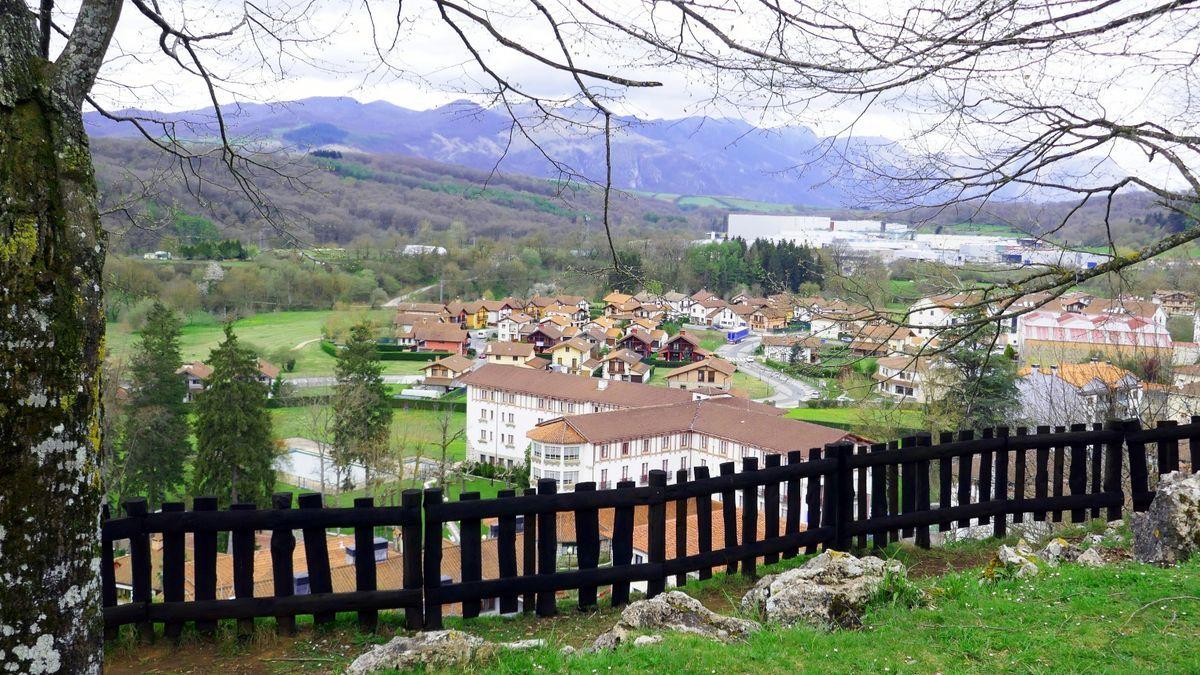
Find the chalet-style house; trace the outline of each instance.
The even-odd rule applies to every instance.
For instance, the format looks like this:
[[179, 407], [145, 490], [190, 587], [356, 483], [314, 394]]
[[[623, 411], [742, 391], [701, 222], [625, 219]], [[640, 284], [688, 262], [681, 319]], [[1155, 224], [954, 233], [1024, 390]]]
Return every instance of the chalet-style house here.
[[[213, 370], [211, 366], [199, 361], [195, 361], [184, 365], [174, 372], [183, 377], [187, 385], [184, 402], [190, 402], [195, 400], [195, 396], [207, 388], [207, 382], [212, 375]], [[257, 372], [255, 380], [267, 387], [268, 397], [271, 397], [270, 387], [280, 374], [280, 368], [260, 358], [257, 361]]]
[[434, 388], [446, 391], [459, 387], [459, 378], [470, 370], [475, 361], [462, 355], [454, 354], [428, 364], [422, 368], [423, 376], [421, 383], [425, 388]]
[[737, 369], [734, 364], [719, 358], [711, 357], [674, 370], [667, 374], [666, 380], [670, 388], [691, 390], [704, 389], [716, 389], [728, 391], [732, 388], [732, 378]]
[[1109, 363], [1094, 361], [1085, 363], [1030, 364], [1019, 371], [1017, 385], [1020, 392], [1023, 418], [1032, 426], [1040, 425], [1063, 426], [1078, 423], [1093, 423], [1141, 416], [1144, 394], [1143, 383], [1129, 371]]
[[1152, 299], [1154, 303], [1160, 305], [1168, 315], [1182, 315], [1191, 316], [1196, 314], [1196, 295], [1190, 292], [1175, 290], [1160, 289], [1155, 291]]
[[619, 349], [608, 354], [600, 361], [601, 367], [601, 377], [605, 379], [639, 383], [645, 383], [652, 377], [653, 369], [652, 365], [643, 361], [641, 357], [636, 353], [626, 349]]
[[487, 364], [516, 366], [531, 368], [536, 366], [535, 362], [537, 361], [534, 345], [522, 342], [488, 342], [485, 348], [484, 355]]
[[559, 343], [548, 349], [546, 353], [550, 358], [552, 370], [569, 374], [590, 376], [599, 364], [595, 358], [592, 345], [580, 338], [573, 338]]
[[672, 362], [692, 362], [702, 360], [710, 355], [708, 351], [701, 347], [698, 339], [684, 331], [680, 331], [677, 335], [668, 338], [657, 354], [659, 359]]

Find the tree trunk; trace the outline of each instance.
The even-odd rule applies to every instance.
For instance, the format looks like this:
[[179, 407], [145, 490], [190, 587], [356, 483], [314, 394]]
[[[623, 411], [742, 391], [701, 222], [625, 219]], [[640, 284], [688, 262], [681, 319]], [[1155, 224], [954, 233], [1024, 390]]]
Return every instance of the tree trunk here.
[[102, 659], [99, 574], [100, 438], [101, 421], [100, 378], [104, 332], [101, 286], [104, 247], [89, 149], [79, 105], [95, 74], [72, 67], [108, 45], [102, 30], [117, 20], [115, 14], [97, 14], [105, 8], [86, 2], [79, 19], [102, 32], [86, 36], [62, 64], [50, 64], [40, 55], [36, 23], [22, 2], [0, 1], [0, 495], [0, 662], [19, 672], [99, 673]]

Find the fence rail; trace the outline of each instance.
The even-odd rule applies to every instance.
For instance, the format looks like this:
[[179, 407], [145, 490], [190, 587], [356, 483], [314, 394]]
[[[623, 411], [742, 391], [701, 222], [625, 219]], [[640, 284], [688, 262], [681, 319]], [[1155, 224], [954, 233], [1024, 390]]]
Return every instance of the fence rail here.
[[[291, 493], [274, 494], [271, 510], [240, 503], [219, 511], [215, 497], [196, 497], [189, 512], [181, 502], [166, 503], [158, 513], [148, 513], [145, 499], [125, 500], [123, 518], [103, 514], [101, 582], [107, 635], [126, 623], [148, 636], [154, 623], [164, 623], [167, 636], [177, 636], [185, 621], [211, 632], [218, 620], [237, 619], [242, 633], [251, 631], [253, 617], [276, 617], [281, 631], [293, 631], [295, 615], [312, 614], [317, 624], [331, 622], [336, 612], [355, 611], [363, 628], [374, 629], [380, 609], [403, 609], [410, 629], [438, 629], [446, 606], [458, 604], [465, 619], [480, 615], [486, 605], [500, 612], [533, 611], [544, 617], [555, 614], [557, 592], [575, 589], [581, 609], [595, 606], [606, 589], [613, 606], [627, 603], [635, 582], [651, 597], [694, 574], [707, 579], [718, 568], [754, 576], [759, 565], [826, 548], [877, 547], [909, 537], [920, 547], [930, 547], [932, 530], [991, 525], [993, 536], [1005, 537], [1009, 521], [1118, 519], [1125, 504], [1140, 512], [1152, 502], [1158, 475], [1180, 468], [1180, 441], [1200, 449], [1200, 416], [1183, 426], [1168, 422], [1143, 430], [1135, 420], [1088, 426], [989, 429], [940, 435], [936, 444], [927, 433], [867, 447], [840, 444], [764, 457], [720, 464], [714, 476], [706, 465], [676, 472], [671, 483], [665, 471], [651, 471], [644, 487], [625, 480], [606, 490], [589, 481], [559, 494], [555, 480], [540, 479], [536, 489], [504, 490], [493, 500], [464, 492], [456, 502], [445, 502], [439, 488], [404, 491], [400, 506], [376, 506], [371, 498], [356, 499], [353, 508], [324, 508], [321, 494], [301, 494], [295, 510]], [[334, 588], [326, 531], [330, 527], [354, 530], [353, 580]], [[382, 527], [399, 533], [401, 574], [379, 587], [375, 532]], [[255, 588], [256, 532], [269, 532], [270, 593]], [[112, 547], [117, 540], [129, 541], [128, 602], [120, 603]], [[457, 568], [448, 568], [442, 528], [458, 523]], [[560, 515], [573, 525], [565, 535], [577, 567], [560, 570]], [[297, 588], [295, 530], [302, 531], [307, 587]], [[496, 522], [487, 577], [483, 563], [483, 521]], [[152, 535], [161, 535], [160, 588], [154, 593]], [[217, 598], [219, 557], [230, 570], [222, 586], [231, 597]], [[611, 565], [600, 566], [601, 539], [611, 542]], [[217, 551], [220, 533], [227, 533], [227, 559]], [[635, 560], [635, 528], [645, 531]], [[674, 509], [673, 528], [668, 532], [668, 506]], [[190, 567], [191, 598], [184, 592]], [[191, 559], [184, 546], [191, 535]]]

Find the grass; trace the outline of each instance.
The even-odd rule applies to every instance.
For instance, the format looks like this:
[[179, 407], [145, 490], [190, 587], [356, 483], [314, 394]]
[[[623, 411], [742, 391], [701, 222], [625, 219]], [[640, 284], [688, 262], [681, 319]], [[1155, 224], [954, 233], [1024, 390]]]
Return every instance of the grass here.
[[[318, 341], [311, 341], [321, 337], [323, 324], [337, 312], [330, 310], [317, 311], [288, 311], [259, 314], [236, 321], [233, 326], [240, 341], [258, 350], [260, 354], [269, 357], [277, 352], [284, 351], [296, 360], [294, 371], [284, 377], [328, 376], [333, 374], [335, 359], [321, 350]], [[223, 338], [223, 325], [215, 320], [189, 322], [183, 326], [180, 343], [183, 361], [205, 360], [211, 351]], [[137, 341], [137, 335], [124, 323], [108, 323], [106, 345], [111, 358], [128, 360]], [[391, 375], [406, 375], [419, 374], [424, 362], [408, 361], [383, 361], [384, 373]], [[376, 318], [391, 318], [391, 310], [376, 310], [368, 312]], [[306, 342], [303, 347], [295, 348]]]
[[[463, 492], [479, 492], [481, 500], [495, 498], [500, 490], [516, 487], [501, 480], [483, 478], [469, 478], [465, 484], [460, 480], [450, 480], [442, 487], [445, 501], [457, 501]], [[393, 495], [398, 495], [402, 490], [414, 488], [420, 489], [425, 486], [420, 479], [407, 479], [373, 487], [370, 492], [378, 498], [380, 503], [391, 503], [389, 498]], [[351, 507], [355, 498], [367, 496], [369, 491], [364, 488], [337, 494], [329, 493], [326, 497], [326, 505], [333, 507]], [[297, 494], [308, 492], [308, 490], [280, 481], [276, 481], [275, 492], [292, 492]]]
[[[1200, 669], [1200, 652], [1194, 649], [1195, 634], [1200, 633], [1200, 560], [1166, 568], [1124, 563], [1095, 568], [1067, 564], [1032, 578], [979, 584], [980, 569], [998, 544], [994, 541], [960, 543], [930, 551], [893, 546], [886, 553], [907, 563], [913, 583], [929, 600], [924, 606], [912, 609], [880, 597], [867, 609], [861, 630], [826, 631], [805, 627], [767, 626], [744, 642], [725, 644], [668, 631], [661, 644], [594, 654], [561, 655], [562, 646], [584, 647], [617, 621], [618, 612], [604, 603], [594, 611], [579, 612], [568, 598], [561, 601], [555, 617], [484, 617], [470, 621], [447, 616], [446, 627], [461, 628], [492, 642], [538, 637], [548, 640], [547, 647], [521, 652], [506, 652], [470, 665], [471, 672], [797, 672], [1195, 672]], [[315, 631], [309, 617], [298, 617], [298, 636], [275, 635], [273, 619], [258, 619], [255, 636], [238, 641], [228, 622], [214, 641], [198, 637], [188, 628], [180, 645], [162, 639], [152, 645], [139, 645], [129, 629], [106, 647], [107, 673], [178, 671], [340, 672], [361, 652], [402, 630], [402, 613], [382, 612], [378, 635], [359, 632], [353, 612], [340, 614], [332, 626]], [[753, 580], [719, 574], [709, 581], [691, 581], [682, 589], [713, 610], [730, 615]], [[803, 557], [759, 569], [763, 575], [801, 564]]]
[[[816, 408], [800, 407], [788, 411], [785, 417], [816, 423], [831, 423], [854, 426], [871, 424], [871, 416], [879, 409], [858, 407]], [[904, 428], [919, 429], [924, 427], [924, 417], [922, 412], [918, 410], [900, 409], [887, 409], [887, 418], [896, 426]]]
[[[440, 459], [441, 429], [439, 425], [439, 416], [447, 413], [431, 410], [395, 408], [393, 412], [391, 438], [404, 449], [404, 455], [409, 456], [420, 454], [426, 457]], [[309, 409], [305, 407], [284, 407], [270, 409], [276, 439], [303, 437], [309, 438], [313, 436]], [[465, 460], [465, 439], [460, 438], [449, 444], [448, 459], [452, 461]], [[450, 427], [450, 434], [465, 427], [466, 413], [453, 412]]]
[[698, 339], [702, 348], [713, 353], [720, 347], [727, 344], [725, 333], [720, 331], [706, 330], [697, 330], [693, 331], [689, 330], [688, 334]]
[[769, 397], [774, 395], [775, 391], [770, 385], [747, 373], [740, 370], [734, 373], [732, 380], [732, 388], [745, 392], [748, 397], [752, 399], [760, 399]]

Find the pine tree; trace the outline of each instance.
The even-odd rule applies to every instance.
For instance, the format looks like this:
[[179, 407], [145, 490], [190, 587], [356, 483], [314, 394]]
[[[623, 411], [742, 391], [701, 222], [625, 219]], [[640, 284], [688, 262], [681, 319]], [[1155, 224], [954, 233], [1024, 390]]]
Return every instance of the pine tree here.
[[132, 388], [123, 434], [124, 465], [122, 493], [130, 495], [144, 495], [154, 509], [184, 482], [186, 460], [191, 451], [189, 440], [189, 424], [183, 402], [186, 394], [186, 382], [176, 372], [182, 363], [179, 340], [182, 325], [178, 317], [160, 302], [155, 302], [147, 316], [138, 347], [130, 366]]
[[370, 324], [365, 322], [353, 326], [344, 347], [338, 352], [335, 372], [337, 379], [333, 403], [333, 462], [341, 471], [353, 462], [366, 467], [368, 482], [372, 470], [378, 470], [387, 448], [393, 411], [382, 377], [382, 370]]
[[267, 387], [256, 379], [258, 373], [257, 358], [252, 350], [240, 345], [230, 325], [225, 325], [225, 340], [212, 351], [207, 362], [212, 368], [206, 390], [197, 395], [195, 428], [197, 449], [194, 473], [195, 494], [216, 495], [222, 504], [250, 502], [265, 506], [274, 487], [275, 475], [272, 465], [276, 455], [276, 447], [272, 439], [272, 424], [267, 408]]

